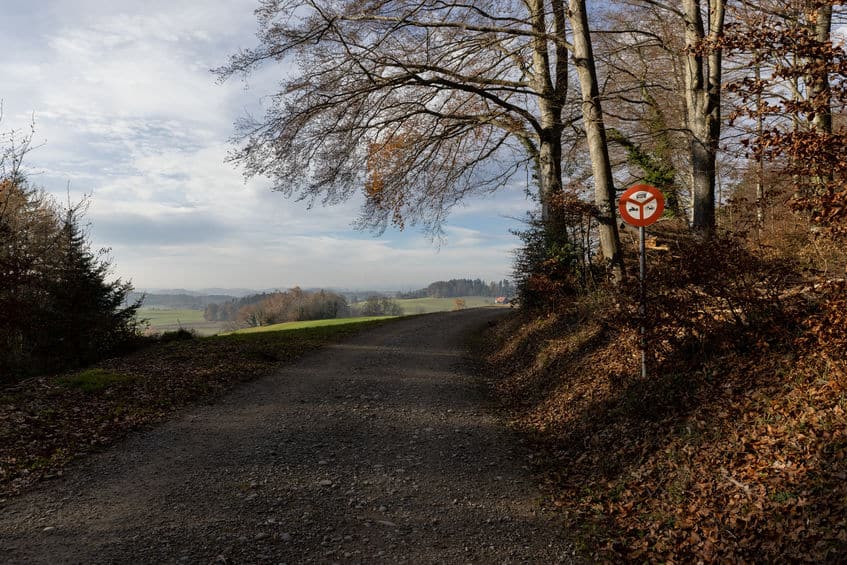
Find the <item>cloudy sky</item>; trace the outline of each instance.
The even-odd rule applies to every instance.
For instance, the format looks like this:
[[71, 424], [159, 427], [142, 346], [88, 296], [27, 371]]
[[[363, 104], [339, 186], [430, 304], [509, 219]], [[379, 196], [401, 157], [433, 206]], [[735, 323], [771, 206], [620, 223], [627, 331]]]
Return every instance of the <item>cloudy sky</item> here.
[[282, 288], [295, 285], [358, 288], [417, 288], [434, 280], [469, 277], [497, 280], [510, 276], [511, 251], [518, 242], [508, 231], [532, 204], [525, 199], [522, 185], [453, 210], [445, 229], [447, 239], [438, 246], [412, 227], [403, 233], [389, 230], [380, 237], [350, 228], [361, 203], [354, 200], [340, 206], [310, 208], [270, 190], [262, 178], [245, 182], [239, 170], [225, 161], [236, 119], [259, 108], [285, 71], [282, 66], [268, 67], [245, 82], [235, 79], [220, 85], [209, 69], [225, 64], [229, 54], [255, 44], [254, 0], [1, 0], [0, 32], [4, 46], [0, 59], [0, 98], [3, 102], [2, 132], [15, 128], [25, 132], [34, 119], [36, 147], [26, 161], [32, 180], [66, 202], [68, 186], [72, 202], [91, 195], [88, 217], [93, 244], [110, 248], [116, 276], [132, 280], [136, 288]]

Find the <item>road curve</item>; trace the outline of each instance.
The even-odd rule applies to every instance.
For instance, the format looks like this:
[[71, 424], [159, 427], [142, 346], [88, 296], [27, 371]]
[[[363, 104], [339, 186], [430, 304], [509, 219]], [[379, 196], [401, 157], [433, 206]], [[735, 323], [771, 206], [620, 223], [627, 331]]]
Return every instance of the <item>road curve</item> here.
[[468, 369], [462, 344], [466, 333], [502, 315], [499, 309], [479, 309], [408, 318], [374, 329], [310, 355], [282, 369], [278, 374], [249, 383], [213, 405], [198, 407], [74, 466], [65, 476], [0, 505], [0, 563], [570, 563], [571, 548], [555, 518], [543, 512], [528, 472], [513, 454], [514, 439], [485, 407], [485, 389]]

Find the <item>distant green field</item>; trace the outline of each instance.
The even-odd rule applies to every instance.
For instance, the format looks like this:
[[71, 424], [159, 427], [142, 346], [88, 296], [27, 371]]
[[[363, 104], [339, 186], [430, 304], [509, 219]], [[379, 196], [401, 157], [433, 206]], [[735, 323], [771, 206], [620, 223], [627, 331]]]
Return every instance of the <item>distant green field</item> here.
[[182, 328], [196, 331], [202, 335], [210, 335], [218, 333], [222, 330], [225, 324], [224, 322], [208, 322], [203, 319], [203, 311], [198, 310], [178, 309], [140, 308], [137, 315], [138, 319], [147, 320], [152, 331], [157, 332], [173, 331]]
[[242, 334], [268, 332], [303, 329], [308, 328], [322, 327], [369, 322], [379, 320], [391, 319], [391, 316], [382, 316], [378, 317], [364, 317], [344, 318], [291, 322], [277, 324], [265, 326], [247, 328], [238, 330], [231, 333]]
[[[421, 298], [419, 299], [397, 299], [396, 301], [403, 309], [405, 315], [421, 314], [454, 310], [456, 306], [456, 298]], [[461, 297], [465, 302], [465, 307], [470, 308], [486, 306], [490, 306], [494, 304], [494, 299], [489, 297], [471, 296]]]
[[[203, 311], [186, 309], [142, 308], [138, 312], [138, 318], [148, 320], [151, 331], [158, 332], [174, 331], [182, 328], [196, 331], [199, 335], [212, 335], [222, 332], [229, 324], [225, 322], [208, 322], [203, 319]], [[456, 298], [422, 298], [420, 299], [399, 299], [395, 301], [403, 308], [404, 315], [422, 314], [454, 310]], [[382, 317], [359, 317], [286, 323], [240, 330], [236, 333], [248, 333], [294, 329], [335, 325], [382, 319]], [[468, 296], [462, 297], [465, 301], [465, 307], [469, 308], [494, 305], [491, 297]], [[359, 306], [365, 303], [359, 302]]]
[[175, 309], [141, 308], [138, 312], [138, 317], [144, 319], [148, 319], [151, 325], [169, 325], [181, 323], [191, 323], [204, 322], [203, 311], [197, 310]]

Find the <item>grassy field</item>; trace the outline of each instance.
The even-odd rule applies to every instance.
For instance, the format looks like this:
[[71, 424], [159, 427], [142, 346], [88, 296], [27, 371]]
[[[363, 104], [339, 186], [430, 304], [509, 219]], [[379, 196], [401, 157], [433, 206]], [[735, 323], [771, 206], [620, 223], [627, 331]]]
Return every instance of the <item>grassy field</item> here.
[[[225, 322], [208, 322], [203, 319], [203, 310], [151, 308], [141, 308], [138, 313], [138, 318], [148, 320], [151, 331], [159, 333], [181, 329], [195, 330], [199, 335], [206, 336], [222, 333], [229, 324]], [[456, 298], [421, 298], [419, 299], [399, 299], [395, 301], [403, 308], [404, 315], [422, 314], [455, 310]], [[238, 333], [262, 332], [334, 325], [371, 320], [378, 318], [339, 318], [341, 319], [311, 321], [307, 322], [294, 322], [263, 327], [238, 330]], [[493, 298], [474, 296], [462, 297], [466, 308], [489, 306], [493, 305]], [[359, 302], [354, 306], [361, 306], [365, 302]]]
[[[421, 314], [454, 310], [456, 305], [456, 298], [421, 298], [419, 299], [397, 299], [396, 301], [403, 309], [405, 315]], [[490, 297], [470, 296], [461, 297], [465, 302], [465, 307], [470, 308], [486, 306], [490, 306], [494, 304], [494, 299]]]
[[176, 309], [142, 308], [138, 312], [138, 317], [149, 320], [150, 324], [155, 326], [168, 325], [173, 325], [181, 323], [193, 323], [204, 322], [203, 311], [198, 310]]
[[197, 331], [199, 335], [211, 335], [219, 333], [225, 326], [226, 322], [212, 322], [204, 321], [202, 310], [145, 308], [141, 308], [138, 312], [137, 318], [148, 321], [151, 331], [158, 333], [177, 330], [181, 328]]
[[391, 316], [382, 316], [380, 317], [366, 317], [344, 318], [291, 322], [277, 324], [266, 326], [254, 327], [237, 330], [234, 334], [244, 334], [268, 332], [297, 330], [311, 328], [356, 324], [381, 320], [391, 319]]

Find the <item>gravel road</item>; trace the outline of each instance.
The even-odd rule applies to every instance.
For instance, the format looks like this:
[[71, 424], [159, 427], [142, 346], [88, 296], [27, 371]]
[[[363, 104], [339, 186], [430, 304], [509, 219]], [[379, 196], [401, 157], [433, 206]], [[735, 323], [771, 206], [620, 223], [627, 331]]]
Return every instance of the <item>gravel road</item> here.
[[410, 318], [379, 327], [299, 360], [274, 376], [251, 382], [212, 405], [193, 408], [168, 423], [134, 435], [117, 446], [73, 466], [62, 478], [47, 482], [30, 493], [0, 504], [0, 562], [16, 563], [570, 563], [572, 550], [555, 518], [541, 510], [532, 480], [515, 453], [515, 439], [488, 408], [483, 384], [467, 367], [464, 334], [502, 315], [497, 309], [480, 309]]

